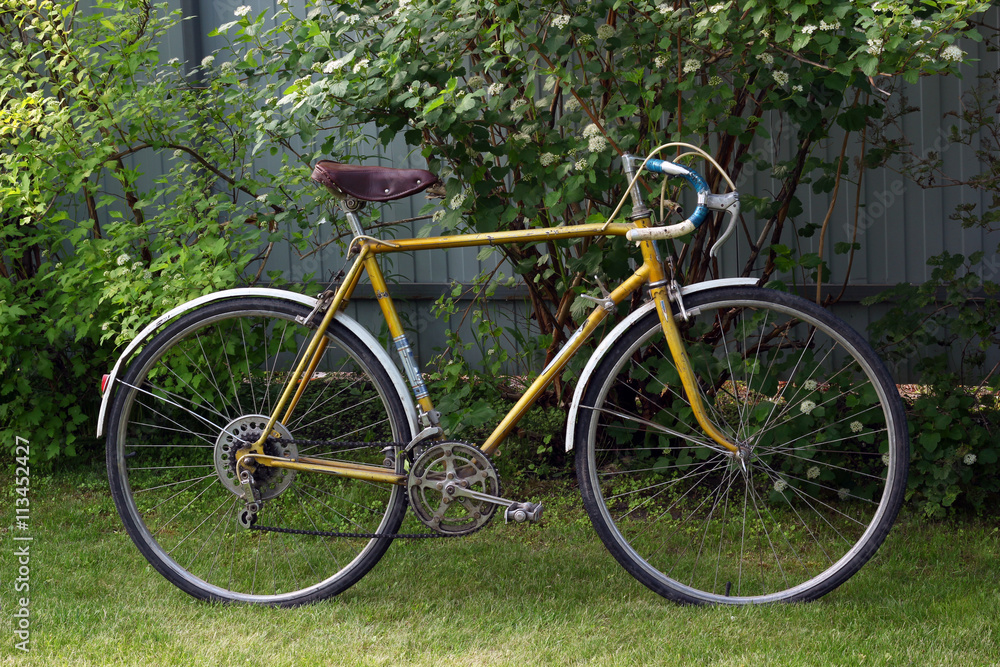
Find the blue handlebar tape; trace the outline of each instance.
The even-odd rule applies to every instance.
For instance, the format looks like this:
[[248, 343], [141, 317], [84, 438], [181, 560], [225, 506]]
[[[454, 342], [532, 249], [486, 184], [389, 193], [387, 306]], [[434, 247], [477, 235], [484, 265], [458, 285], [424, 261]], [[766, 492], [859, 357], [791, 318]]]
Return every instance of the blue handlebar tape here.
[[[701, 199], [701, 195], [710, 194], [710, 189], [706, 181], [696, 172], [676, 163], [658, 159], [648, 159], [645, 164], [645, 168], [652, 172], [683, 176], [696, 191]], [[708, 210], [706, 206], [699, 202], [695, 210], [687, 221], [693, 224], [696, 229], [707, 219]], [[670, 165], [669, 169], [664, 167]]]

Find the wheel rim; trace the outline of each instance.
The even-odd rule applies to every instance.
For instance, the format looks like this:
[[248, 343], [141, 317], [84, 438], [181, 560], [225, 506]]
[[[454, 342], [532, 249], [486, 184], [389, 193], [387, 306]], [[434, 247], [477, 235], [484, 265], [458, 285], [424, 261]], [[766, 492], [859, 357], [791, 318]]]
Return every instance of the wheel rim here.
[[[245, 505], [232, 469], [232, 436], [259, 429], [274, 405], [304, 337], [312, 333], [294, 321], [299, 307], [284, 308], [244, 310], [223, 307], [212, 317], [199, 319], [168, 333], [169, 341], [137, 360], [138, 371], [128, 373], [123, 381], [120, 416], [112, 449], [112, 480], [119, 509], [134, 540], [153, 565], [174, 583], [197, 597], [283, 604], [341, 591], [366, 572], [386, 548], [389, 540], [362, 538], [322, 538], [310, 535], [247, 531], [237, 521]], [[376, 447], [359, 446], [335, 452], [318, 443], [327, 440], [384, 442], [398, 440], [403, 419], [392, 407], [370, 367], [339, 338], [329, 336], [325, 354], [288, 425], [276, 425], [282, 437], [311, 443], [283, 445], [279, 453], [382, 465], [386, 455]], [[264, 502], [256, 523], [290, 530], [365, 533], [394, 532], [402, 518], [402, 489], [308, 473], [287, 474], [270, 468], [260, 490]]]
[[652, 589], [683, 601], [741, 603], [815, 598], [840, 584], [867, 559], [882, 540], [898, 506], [896, 481], [902, 468], [896, 415], [870, 361], [858, 349], [857, 342], [842, 338], [823, 320], [776, 303], [758, 302], [753, 310], [735, 310], [744, 300], [706, 303], [693, 300], [694, 321], [682, 327], [712, 420], [741, 447], [742, 459], [721, 451], [694, 427], [687, 401], [672, 388], [680, 384], [655, 320], [646, 320], [646, 331], [620, 358], [596, 393], [587, 392], [596, 417], [590, 420], [587, 473], [597, 499], [595, 525], [618, 559]]

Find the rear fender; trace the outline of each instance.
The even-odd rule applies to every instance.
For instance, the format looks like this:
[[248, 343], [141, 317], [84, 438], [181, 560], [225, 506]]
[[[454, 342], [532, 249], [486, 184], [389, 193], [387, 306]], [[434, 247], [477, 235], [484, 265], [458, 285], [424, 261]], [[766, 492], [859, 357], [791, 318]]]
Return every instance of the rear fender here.
[[[138, 348], [159, 331], [164, 325], [177, 317], [204, 305], [222, 300], [246, 297], [263, 297], [295, 302], [312, 309], [317, 302], [316, 298], [285, 290], [266, 288], [239, 288], [212, 293], [192, 300], [174, 308], [158, 317], [141, 331], [127, 346], [116, 362], [104, 385], [98, 421], [97, 437], [103, 436], [116, 379]], [[417, 422], [417, 417], [413, 399], [405, 381], [386, 351], [368, 331], [354, 319], [342, 313], [337, 313], [335, 319], [357, 337], [379, 361], [385, 368], [406, 411], [411, 433], [405, 434], [405, 440], [409, 439]]]

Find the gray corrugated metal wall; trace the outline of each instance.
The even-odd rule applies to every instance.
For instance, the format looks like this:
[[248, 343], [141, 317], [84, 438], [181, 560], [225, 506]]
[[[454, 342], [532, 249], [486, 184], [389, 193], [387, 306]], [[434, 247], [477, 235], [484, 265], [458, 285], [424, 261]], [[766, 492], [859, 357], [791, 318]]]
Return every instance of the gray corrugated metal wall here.
[[[901, 282], [919, 283], [929, 279], [928, 257], [946, 251], [968, 254], [981, 249], [994, 255], [1000, 233], [989, 234], [981, 230], [963, 230], [959, 224], [948, 219], [959, 203], [976, 202], [983, 211], [989, 204], [987, 194], [967, 188], [922, 189], [897, 174], [884, 170], [866, 171], [860, 185], [863, 210], [858, 233], [861, 249], [855, 256], [844, 306], [836, 310], [861, 331], [885, 309], [866, 309], [856, 302], [876, 289]], [[979, 43], [962, 44], [971, 59], [963, 68], [964, 78], [925, 78], [905, 89], [910, 102], [922, 110], [905, 118], [904, 130], [919, 153], [941, 152], [947, 170], [961, 180], [983, 168], [972, 150], [947, 142], [948, 127], [955, 122], [944, 114], [958, 109], [962, 95], [978, 83], [978, 75], [1000, 68], [1000, 55]], [[495, 268], [496, 257], [478, 260], [478, 248], [396, 255], [391, 271], [399, 276], [400, 282], [418, 284], [407, 293], [426, 300], [400, 307], [411, 321], [419, 357], [426, 360], [441, 343], [444, 328], [458, 328], [459, 318], [445, 324], [428, 315], [427, 300], [447, 290], [451, 281], [469, 283], [484, 270]], [[180, 29], [167, 36], [162, 51], [164, 58], [178, 57], [195, 63], [223, 43], [206, 35], [213, 27], [232, 20], [237, 6], [249, 3], [255, 13], [265, 9], [277, 10], [277, 4], [260, 0], [176, 0], [171, 4], [197, 19], [183, 22]], [[847, 273], [848, 256], [834, 254], [833, 247], [839, 241], [850, 241], [854, 225], [853, 210], [857, 185], [844, 180], [826, 242], [825, 258], [831, 269], [830, 285], [839, 289]], [[324, 277], [344, 265], [338, 249], [332, 245], [322, 254], [301, 260], [290, 247], [273, 254], [269, 266], [280, 269], [294, 282], [310, 271]], [[811, 196], [808, 186], [800, 188], [806, 210], [795, 222], [799, 225], [824, 219], [830, 199], [825, 195]], [[730, 242], [722, 254], [723, 275], [737, 275], [747, 254], [746, 243]], [[784, 158], [788, 146], [780, 141], [789, 131], [775, 123], [770, 129], [772, 141], [759, 147], [762, 155]], [[741, 191], [758, 193], [777, 192], [781, 184], [758, 172], [741, 183]], [[412, 160], [406, 146], [394, 145], [378, 160], [380, 164], [425, 166], [421, 159]], [[384, 215], [385, 219], [415, 217], [424, 199], [417, 197], [394, 204]], [[355, 316], [377, 329], [377, 308], [361, 294], [351, 307]], [[836, 160], [842, 139], [834, 136], [818, 149], [825, 159]], [[816, 252], [816, 238], [798, 240], [803, 252]], [[513, 317], [526, 322], [524, 304], [513, 304]], [[991, 8], [988, 23], [1000, 24], [1000, 8]], [[1000, 257], [985, 265], [995, 273], [1000, 272]], [[410, 226], [414, 234], [424, 223], [415, 222]], [[760, 225], [748, 219], [750, 230], [760, 229]], [[858, 154], [858, 146], [851, 146], [850, 156]], [[795, 243], [787, 233], [783, 242]], [[851, 179], [857, 174], [852, 162]], [[1000, 274], [985, 277], [1000, 280]]]

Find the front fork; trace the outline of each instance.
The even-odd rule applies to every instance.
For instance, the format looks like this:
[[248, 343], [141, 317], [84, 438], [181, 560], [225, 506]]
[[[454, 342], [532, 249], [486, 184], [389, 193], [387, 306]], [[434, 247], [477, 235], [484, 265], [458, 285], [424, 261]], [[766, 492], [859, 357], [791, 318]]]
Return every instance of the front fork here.
[[[679, 330], [670, 305], [669, 280], [663, 269], [663, 264], [654, 241], [641, 241], [640, 244], [645, 264], [650, 267], [649, 295], [655, 305], [667, 344], [681, 380], [682, 385], [696, 420], [703, 431], [726, 451], [739, 458], [741, 454], [740, 448], [721, 432], [708, 415], [696, 377], [688, 355], [687, 349]], [[645, 214], [633, 219], [638, 227], [647, 227], [650, 223], [647, 208]]]

